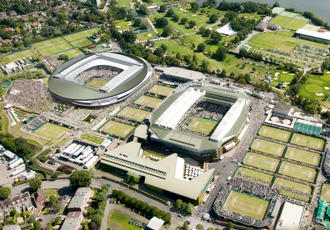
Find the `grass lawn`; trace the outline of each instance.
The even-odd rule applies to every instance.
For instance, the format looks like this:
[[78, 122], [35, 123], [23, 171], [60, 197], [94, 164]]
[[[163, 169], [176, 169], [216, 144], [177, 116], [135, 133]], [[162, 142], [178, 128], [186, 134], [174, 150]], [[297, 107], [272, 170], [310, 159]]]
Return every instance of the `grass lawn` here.
[[275, 172], [280, 161], [280, 160], [262, 155], [251, 152], [249, 152], [245, 157], [243, 163], [254, 167], [266, 170], [271, 172]]
[[155, 108], [159, 106], [163, 101], [162, 99], [155, 98], [143, 95], [137, 99], [134, 103], [135, 104], [136, 104], [149, 107], [151, 108]]
[[34, 134], [42, 136], [50, 139], [57, 140], [61, 137], [67, 132], [69, 131], [69, 129], [62, 126], [61, 126], [54, 124], [50, 123], [46, 123], [46, 124], [42, 126], [35, 131], [34, 130]]
[[59, 197], [58, 190], [54, 189], [46, 189], [48, 190], [43, 190], [44, 193], [47, 198], [50, 199], [50, 196], [55, 195], [53, 196]]
[[162, 155], [158, 153], [148, 151], [144, 150], [143, 153], [143, 154], [146, 158], [150, 156], [148, 155], [151, 155], [155, 157], [160, 157], [162, 159], [166, 157], [167, 156]]
[[101, 79], [97, 78], [94, 78], [93, 80], [89, 82], [85, 85], [86, 87], [97, 88], [97, 89], [102, 87], [103, 86], [109, 82], [106, 80]]
[[[242, 167], [241, 166], [237, 172], [236, 177], [239, 177], [244, 179], [247, 180], [257, 183], [266, 185], [270, 184], [273, 178], [273, 176], [263, 173], [259, 172], [249, 169]], [[269, 183], [263, 183], [257, 180], [255, 180], [242, 176], [243, 175], [248, 176], [258, 179], [264, 181]], [[240, 174], [242, 174], [241, 175], [237, 175]]]
[[233, 191], [231, 191], [223, 207], [226, 210], [228, 210], [236, 212], [245, 215], [253, 217], [257, 219], [261, 220], [264, 218], [266, 210], [267, 210], [269, 202], [261, 199], [249, 196], [248, 195]]
[[64, 54], [68, 55], [69, 59], [73, 58], [81, 54], [83, 54], [83, 53], [80, 49], [76, 48], [74, 49], [73, 49], [63, 52], [57, 54], [59, 55]]
[[119, 8], [124, 7], [131, 8], [130, 5], [130, 0], [121, 0], [117, 2], [117, 5]]
[[310, 198], [303, 195], [292, 192], [288, 190], [277, 188], [280, 194], [284, 196], [290, 197], [304, 202], [309, 202]]
[[252, 142], [254, 143], [251, 145], [252, 150], [254, 150], [270, 154], [277, 156], [282, 156], [286, 146], [272, 142], [260, 139], [256, 139]]
[[295, 164], [288, 162], [282, 162], [281, 166], [279, 170], [279, 173], [285, 175], [295, 178], [303, 180], [309, 182], [314, 182], [317, 173], [316, 169], [314, 169], [307, 167]]
[[201, 133], [203, 133], [208, 135], [212, 134], [211, 133], [217, 125], [218, 123], [214, 121], [206, 120], [208, 119], [198, 118], [194, 118], [192, 122], [191, 122], [187, 128], [187, 129]]
[[322, 200], [326, 200], [324, 201], [330, 202], [330, 184], [328, 184], [324, 183], [322, 187], [321, 196], [320, 200], [321, 199]]
[[[311, 75], [303, 85], [299, 93], [299, 95], [303, 96], [305, 98], [311, 99], [322, 100], [325, 96], [325, 95], [330, 93], [330, 90], [324, 88], [326, 87], [330, 88], [330, 74], [324, 74], [323, 76], [313, 75]], [[319, 95], [315, 94], [318, 93], [323, 93]]]
[[79, 39], [88, 37], [92, 35], [93, 33], [97, 33], [100, 29], [101, 28], [92, 28], [94, 29], [90, 29], [75, 33], [65, 36], [64, 37], [67, 41], [71, 42]]
[[75, 47], [85, 47], [93, 44], [93, 42], [87, 38], [81, 38], [81, 39], [73, 41], [70, 43]]
[[[274, 185], [280, 185], [284, 187], [288, 188], [309, 194], [313, 193], [312, 192], [312, 188], [309, 186], [292, 181], [280, 178], [276, 178], [275, 182], [274, 180]], [[309, 197], [299, 194], [283, 189], [277, 188], [279, 191], [281, 195], [283, 195], [297, 199], [302, 201], [307, 202], [309, 201]]]
[[145, 111], [137, 109], [130, 107], [125, 107], [124, 109], [120, 111], [117, 115], [130, 118], [140, 122], [144, 120], [150, 113], [150, 112]]
[[12, 62], [17, 61], [19, 59], [31, 57], [34, 57], [39, 56], [32, 50], [34, 49], [29, 49], [27, 50], [10, 54], [3, 56], [1, 60], [0, 65], [3, 65]]
[[101, 131], [103, 131], [107, 133], [111, 134], [111, 133], [124, 138], [125, 139], [130, 135], [135, 128], [136, 127], [125, 124], [113, 121], [110, 121], [104, 125], [101, 129]]
[[280, 73], [277, 78], [279, 79], [274, 79], [274, 76], [273, 79], [273, 83], [272, 81], [271, 86], [275, 86], [276, 87], [281, 81], [286, 82], [287, 82], [291, 83], [292, 79], [293, 81], [294, 75], [291, 74], [290, 76], [290, 73]]
[[55, 146], [53, 147], [56, 148], [64, 144], [69, 141], [69, 138], [65, 137], [66, 138], [63, 138], [57, 142]]
[[289, 147], [286, 152], [285, 157], [286, 158], [301, 162], [311, 165], [315, 166], [319, 166], [321, 158], [321, 156], [322, 155], [311, 152], [295, 148]]
[[148, 92], [161, 95], [166, 96], [168, 96], [173, 92], [174, 88], [164, 86], [160, 85], [154, 85]]
[[262, 126], [260, 129], [258, 134], [261, 136], [262, 136], [273, 139], [285, 142], [288, 142], [291, 135], [291, 132], [284, 130], [279, 129], [267, 126]]
[[153, 38], [158, 35], [152, 30], [149, 31], [137, 34], [137, 40], [138, 40], [142, 41], [147, 40], [151, 38]]
[[[31, 133], [27, 133], [22, 131], [21, 129], [22, 125], [19, 123], [12, 127], [11, 128], [10, 132], [15, 136], [23, 137], [24, 138], [28, 140], [32, 140], [37, 142], [38, 143], [42, 145], [43, 145], [50, 141], [49, 140], [45, 138], [40, 137], [35, 135], [31, 135]], [[6, 115], [5, 117], [7, 118]]]
[[33, 48], [34, 46], [42, 56], [50, 55], [61, 52], [67, 50], [72, 49], [72, 46], [65, 40], [61, 37], [56, 38], [52, 39], [51, 39], [41, 42], [33, 44]]
[[111, 210], [109, 213], [107, 227], [111, 229], [122, 230], [138, 230], [142, 229], [137, 226], [128, 223], [130, 222], [131, 217], [124, 213], [117, 210]]
[[286, 25], [291, 19], [292, 21], [292, 18], [278, 15], [279, 16], [276, 16], [272, 21], [271, 19], [271, 23], [276, 24], [278, 24], [282, 27], [284, 27], [285, 23]]
[[104, 140], [103, 138], [88, 134], [83, 134], [80, 136], [81, 138], [86, 140], [97, 144], [101, 144]]
[[116, 21], [116, 25], [118, 28], [118, 30], [126, 30], [132, 27], [133, 22], [129, 20], [127, 20], [121, 19], [123, 20], [118, 20]]
[[284, 25], [284, 29], [285, 28], [293, 30], [297, 30], [301, 28], [307, 24], [309, 22], [307, 21], [302, 19], [298, 19], [294, 18]]
[[291, 140], [291, 143], [294, 144], [306, 147], [317, 150], [322, 151], [325, 143], [323, 139], [318, 138], [304, 135], [296, 133], [295, 132]]

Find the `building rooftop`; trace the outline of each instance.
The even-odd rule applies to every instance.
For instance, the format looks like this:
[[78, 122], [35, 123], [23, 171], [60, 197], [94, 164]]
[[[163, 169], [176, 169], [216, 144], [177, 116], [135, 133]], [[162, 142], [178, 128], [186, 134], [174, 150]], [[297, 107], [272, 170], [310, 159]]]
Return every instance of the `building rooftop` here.
[[233, 30], [230, 24], [231, 23], [227, 23], [227, 24], [220, 28], [216, 30], [217, 32], [221, 34], [233, 36], [237, 34], [237, 32]]
[[156, 217], [153, 217], [149, 222], [147, 226], [147, 229], [156, 230], [162, 229], [161, 228], [164, 223], [164, 220], [160, 219]]
[[5, 225], [3, 228], [3, 230], [20, 230], [22, 229], [18, 226], [20, 225]]
[[304, 29], [298, 29], [296, 32], [296, 34], [301, 35], [303, 35], [317, 38], [325, 40], [330, 41], [330, 32], [317, 32]]
[[276, 230], [295, 230], [300, 229], [300, 225], [303, 215], [304, 211], [304, 207], [299, 205], [294, 204], [286, 201], [284, 204], [281, 214], [276, 227]]
[[71, 200], [68, 206], [69, 211], [71, 209], [79, 208], [80, 210], [84, 202], [84, 197], [82, 196], [74, 196]]
[[195, 71], [182, 68], [174, 67], [165, 67], [164, 70], [164, 74], [167, 75], [168, 75], [192, 81], [198, 81], [203, 80], [205, 76], [204, 77], [203, 73]]
[[80, 225], [80, 221], [78, 217], [76, 218], [66, 218], [63, 223], [61, 227], [61, 230], [68, 230], [77, 229], [76, 226], [79, 225]]

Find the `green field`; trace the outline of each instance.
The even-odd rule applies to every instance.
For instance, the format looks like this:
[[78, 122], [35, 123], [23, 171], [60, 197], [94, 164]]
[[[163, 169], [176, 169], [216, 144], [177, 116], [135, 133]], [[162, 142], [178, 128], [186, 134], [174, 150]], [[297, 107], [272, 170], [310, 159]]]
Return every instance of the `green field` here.
[[252, 166], [258, 168], [273, 172], [275, 172], [280, 161], [280, 160], [262, 155], [251, 152], [249, 152], [245, 157], [243, 162], [244, 164]]
[[160, 85], [154, 85], [148, 92], [161, 95], [166, 96], [168, 96], [173, 92], [174, 88], [164, 86]]
[[291, 140], [291, 143], [294, 144], [301, 146], [302, 146], [317, 150], [322, 151], [325, 143], [323, 139], [313, 137], [300, 134], [296, 133], [295, 132]]
[[321, 156], [322, 155], [311, 152], [295, 148], [289, 147], [288, 148], [286, 152], [285, 157], [286, 158], [301, 162], [311, 165], [315, 166], [319, 166], [321, 158]]
[[316, 169], [314, 169], [300, 165], [295, 164], [288, 162], [282, 162], [281, 166], [279, 170], [279, 173], [285, 175], [295, 178], [303, 180], [309, 182], [314, 182], [317, 173]]
[[103, 144], [101, 143], [105, 140], [103, 138], [88, 134], [83, 134], [79, 137], [81, 138], [88, 141], [98, 144]]
[[51, 139], [56, 140], [57, 140], [61, 137], [67, 132], [69, 131], [69, 129], [62, 126], [61, 126], [54, 124], [50, 123], [46, 123], [46, 124], [42, 126], [35, 131], [34, 130], [34, 134]]
[[273, 139], [285, 142], [288, 142], [290, 138], [291, 134], [291, 132], [275, 128], [267, 126], [262, 126], [259, 131], [258, 133], [261, 137], [262, 136]]
[[157, 33], [156, 33], [152, 30], [149, 31], [141, 33], [138, 33], [137, 36], [137, 40], [144, 41], [144, 40], [148, 40], [155, 37], [156, 35], [157, 37]]
[[83, 54], [83, 53], [80, 49], [76, 48], [74, 49], [73, 49], [63, 52], [57, 54], [59, 55], [64, 54], [68, 55], [69, 59], [73, 58], [81, 54]]
[[[313, 193], [312, 192], [312, 188], [309, 186], [292, 181], [287, 180], [280, 178], [276, 178], [275, 182], [274, 180], [274, 185], [280, 185], [287, 188], [294, 190], [295, 190], [309, 194]], [[298, 194], [296, 193], [285, 189], [277, 188], [278, 189], [280, 194], [286, 196], [306, 202], [308, 202], [310, 198], [301, 194]]]
[[295, 76], [289, 73], [281, 72], [283, 73], [281, 73], [276, 77], [279, 79], [275, 79], [275, 77], [273, 77], [273, 82], [271, 82], [271, 86], [277, 86], [282, 80], [285, 84], [285, 82], [291, 83], [292, 79], [293, 80], [294, 77]]
[[253, 142], [252, 146], [251, 144], [251, 149], [254, 150], [270, 154], [281, 157], [282, 156], [286, 146], [272, 142], [260, 139], [255, 139]]
[[297, 30], [301, 28], [307, 24], [308, 22], [308, 21], [301, 19], [297, 19], [295, 18], [291, 20], [286, 24], [284, 25], [284, 29], [285, 28], [293, 30]]
[[271, 23], [276, 24], [278, 24], [282, 27], [284, 27], [285, 23], [286, 25], [291, 19], [292, 21], [292, 18], [278, 15], [279, 16], [276, 16], [272, 21], [271, 19]]
[[75, 47], [82, 47], [80, 48], [88, 46], [93, 44], [93, 42], [87, 38], [81, 38], [81, 39], [73, 41], [70, 43]]
[[136, 127], [125, 124], [113, 121], [110, 121], [104, 125], [100, 130], [110, 134], [114, 134], [125, 139], [130, 135], [135, 128]]
[[110, 229], [125, 230], [139, 230], [142, 228], [140, 228], [135, 225], [129, 224], [131, 217], [124, 213], [114, 209], [109, 212], [108, 219], [107, 227]]
[[191, 122], [187, 128], [187, 129], [201, 133], [203, 133], [209, 135], [212, 131], [217, 125], [219, 123], [212, 121], [201, 118], [194, 118], [192, 122]]
[[[242, 167], [241, 166], [237, 172], [236, 177], [239, 177], [244, 179], [247, 180], [257, 183], [261, 184], [268, 185], [270, 184], [273, 178], [273, 176], [263, 173], [259, 172], [249, 169]], [[243, 175], [252, 177], [263, 181], [267, 182], [269, 183], [263, 183], [260, 181], [249, 178], [239, 175], [237, 174], [241, 174]]]
[[269, 202], [264, 200], [246, 195], [235, 191], [231, 191], [223, 207], [223, 209], [228, 210], [239, 213], [245, 215], [253, 217], [257, 219], [261, 220], [264, 218]]
[[119, 8], [124, 7], [131, 8], [130, 5], [130, 0], [121, 0], [117, 2], [117, 5]]
[[151, 108], [155, 108], [159, 106], [163, 101], [162, 99], [155, 98], [143, 95], [137, 99], [134, 103], [135, 104], [136, 104], [149, 107]]
[[92, 35], [94, 33], [96, 33], [101, 29], [97, 28], [92, 28], [94, 29], [90, 29], [83, 31], [79, 32], [65, 36], [64, 37], [67, 41], [71, 42], [79, 39], [88, 37]]
[[97, 89], [102, 87], [103, 86], [109, 82], [106, 80], [101, 79], [97, 78], [95, 78], [89, 82], [85, 85], [86, 87], [97, 88]]
[[50, 199], [50, 196], [55, 195], [53, 196], [59, 197], [58, 190], [54, 189], [45, 189], [47, 190], [43, 190], [45, 196], [49, 199]]
[[[330, 93], [330, 90], [325, 88], [327, 87], [330, 88], [330, 74], [325, 73], [323, 76], [315, 75], [311, 75], [303, 85], [299, 93], [302, 97], [309, 99], [318, 100], [322, 100], [325, 96], [326, 95]], [[318, 94], [318, 95], [315, 94], [319, 93]]]
[[117, 115], [133, 119], [139, 122], [141, 122], [151, 113], [146, 111], [137, 109], [130, 107], [125, 107], [124, 109], [120, 111]]
[[27, 50], [14, 53], [3, 56], [1, 60], [0, 65], [3, 65], [12, 62], [17, 61], [19, 59], [31, 57], [37, 57], [38, 55], [34, 53], [33, 48], [32, 50], [31, 48]]
[[324, 200], [330, 203], [330, 184], [328, 184], [324, 183], [322, 187], [321, 195], [320, 199], [323, 200]]
[[52, 55], [53, 54], [72, 49], [72, 46], [65, 40], [61, 37], [59, 37], [57, 38], [51, 39], [37, 43], [33, 44], [33, 48], [34, 46], [42, 56]]

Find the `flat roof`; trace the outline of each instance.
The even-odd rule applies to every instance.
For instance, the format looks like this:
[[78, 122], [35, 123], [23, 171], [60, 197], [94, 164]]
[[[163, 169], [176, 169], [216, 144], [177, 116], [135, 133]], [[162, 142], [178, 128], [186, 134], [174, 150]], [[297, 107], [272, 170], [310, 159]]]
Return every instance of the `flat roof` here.
[[237, 34], [237, 32], [233, 30], [230, 24], [231, 23], [227, 23], [227, 24], [220, 28], [216, 30], [218, 33], [228, 35], [233, 36]]
[[304, 207], [299, 205], [294, 204], [286, 201], [284, 204], [280, 217], [277, 223], [276, 230], [295, 230], [300, 229], [300, 226], [304, 211]]
[[304, 35], [313, 37], [325, 40], [330, 41], [330, 32], [317, 32], [304, 29], [298, 29], [296, 32], [296, 34]]
[[164, 224], [164, 220], [160, 219], [156, 217], [153, 217], [149, 222], [147, 225], [147, 228], [154, 230], [159, 230], [162, 226]]
[[203, 73], [195, 71], [182, 68], [174, 67], [164, 67], [164, 74], [167, 75], [194, 81], [194, 80], [197, 81], [201, 80], [205, 77]]

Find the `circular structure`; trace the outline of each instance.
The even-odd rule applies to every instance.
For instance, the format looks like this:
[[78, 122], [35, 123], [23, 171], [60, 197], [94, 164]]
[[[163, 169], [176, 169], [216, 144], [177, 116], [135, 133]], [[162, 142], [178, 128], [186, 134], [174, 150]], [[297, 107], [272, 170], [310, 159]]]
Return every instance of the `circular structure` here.
[[279, 120], [279, 118], [274, 116], [272, 118], [271, 116], [271, 121], [276, 122], [280, 121]]
[[152, 68], [150, 64], [144, 60], [134, 56], [118, 53], [93, 53], [95, 54], [80, 55], [60, 65], [53, 73], [49, 79], [48, 86], [52, 94], [61, 100], [69, 102], [77, 105], [93, 107], [110, 105], [126, 99], [148, 82], [152, 75]]
[[285, 119], [281, 122], [286, 125], [290, 125], [291, 123], [291, 121], [287, 119]]
[[324, 91], [323, 90], [321, 86], [314, 84], [310, 84], [306, 86], [306, 90], [312, 93], [316, 93]]

